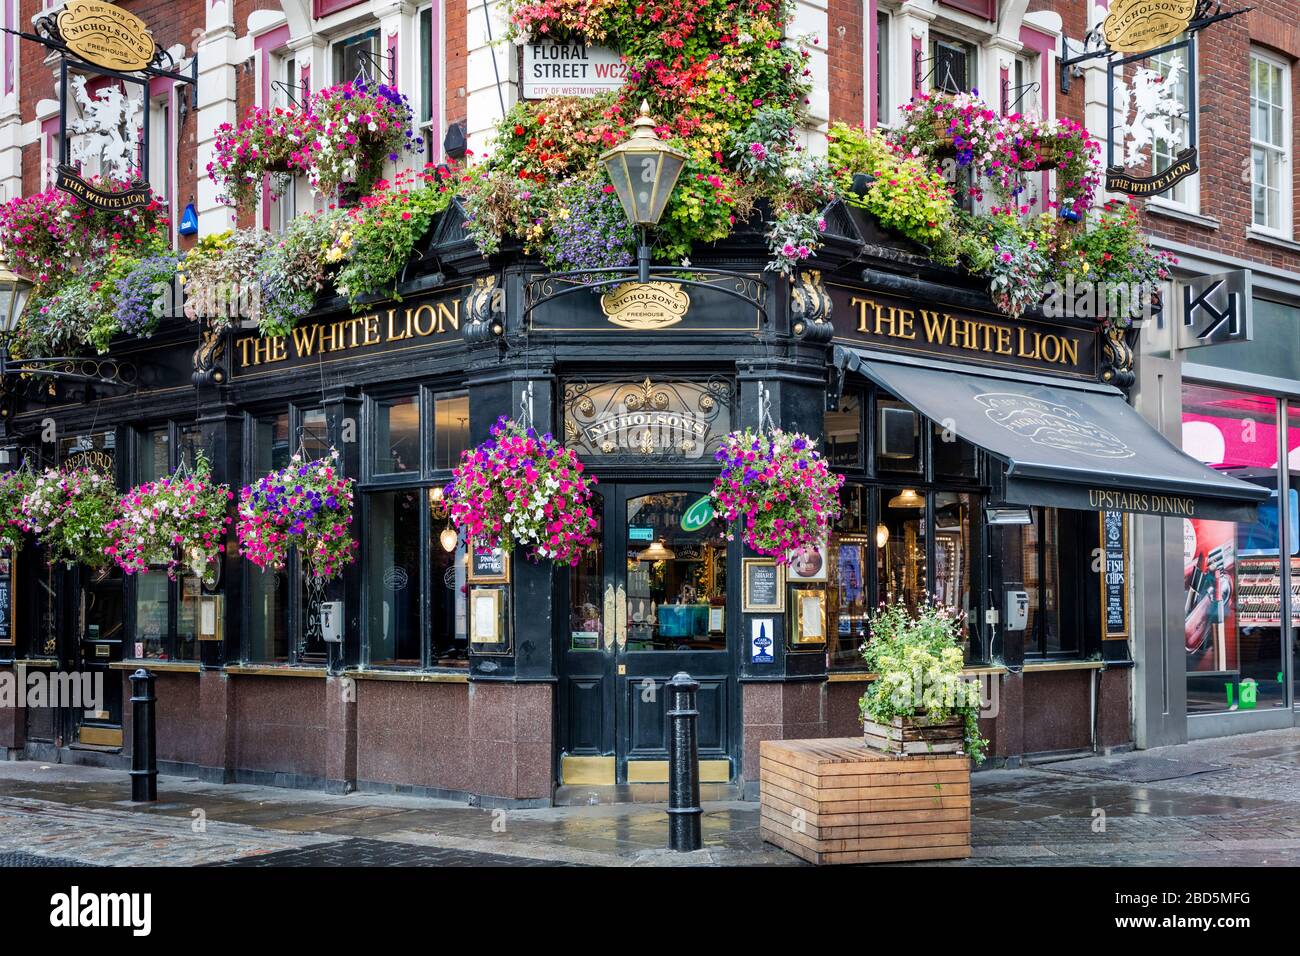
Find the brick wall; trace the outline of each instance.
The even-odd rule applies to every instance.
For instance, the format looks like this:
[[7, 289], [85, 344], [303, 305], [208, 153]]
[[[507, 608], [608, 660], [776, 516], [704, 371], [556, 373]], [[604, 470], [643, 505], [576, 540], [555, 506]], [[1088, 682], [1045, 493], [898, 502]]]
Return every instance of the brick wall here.
[[[1300, 252], [1246, 236], [1251, 222], [1249, 75], [1251, 45], [1261, 46], [1291, 62], [1293, 221], [1300, 223], [1300, 167], [1293, 159], [1300, 140], [1294, 119], [1300, 98], [1300, 27], [1294, 0], [1257, 0], [1251, 12], [1205, 28], [1198, 42], [1199, 90], [1200, 214], [1218, 221], [1218, 228], [1147, 213], [1144, 222], [1151, 233], [1174, 241], [1292, 271], [1300, 270]], [[1054, 10], [1061, 15], [1067, 34], [1077, 42], [1086, 29], [1086, 5], [1069, 0], [1034, 0], [1029, 9]], [[1081, 119], [1083, 108], [1083, 82], [1075, 83], [1069, 96], [1057, 94], [1057, 114]]]
[[832, 122], [841, 121], [854, 125], [865, 122], [865, 85], [863, 81], [864, 55], [864, 0], [828, 0], [829, 39], [827, 48], [829, 84], [829, 117]]
[[456, 0], [449, 0], [444, 5], [445, 57], [445, 113], [447, 125], [465, 121], [467, 117], [466, 90], [467, 78], [467, 5]]

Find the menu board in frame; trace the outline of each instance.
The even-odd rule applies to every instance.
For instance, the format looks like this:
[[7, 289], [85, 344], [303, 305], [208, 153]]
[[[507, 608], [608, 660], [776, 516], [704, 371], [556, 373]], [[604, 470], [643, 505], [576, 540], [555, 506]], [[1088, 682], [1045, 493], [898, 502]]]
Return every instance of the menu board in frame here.
[[14, 646], [16, 642], [16, 602], [15, 597], [16, 557], [12, 549], [4, 548], [0, 550], [0, 646]]
[[474, 583], [509, 583], [510, 556], [500, 547], [493, 548], [486, 546], [471, 538], [469, 542], [468, 555], [468, 580]]
[[742, 609], [746, 613], [769, 612], [784, 612], [784, 579], [783, 570], [773, 559], [753, 558], [743, 558], [742, 563], [742, 580], [743, 584]]

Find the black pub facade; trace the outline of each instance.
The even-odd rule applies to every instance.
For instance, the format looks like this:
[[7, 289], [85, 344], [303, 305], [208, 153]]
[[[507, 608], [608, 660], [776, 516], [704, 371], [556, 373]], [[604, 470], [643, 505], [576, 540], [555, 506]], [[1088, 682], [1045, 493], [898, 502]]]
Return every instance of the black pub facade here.
[[[714, 795], [756, 792], [759, 740], [859, 734], [857, 701], [869, 680], [857, 653], [878, 602], [936, 600], [965, 611], [965, 655], [989, 702], [983, 728], [995, 766], [1030, 755], [1129, 745], [1132, 614], [1129, 533], [1133, 514], [1243, 518], [1262, 493], [1200, 465], [1169, 444], [1126, 403], [1134, 332], [1101, 332], [1094, 321], [1001, 316], [978, 285], [880, 237], [855, 211], [835, 205], [817, 266], [789, 280], [767, 270], [760, 233], [742, 231], [695, 262], [735, 271], [726, 289], [670, 281], [559, 295], [565, 282], [517, 255], [479, 256], [454, 204], [409, 265], [397, 298], [355, 310], [329, 299], [287, 336], [263, 339], [255, 329], [205, 335], [180, 318], [153, 338], [110, 351], [128, 388], [35, 381], [16, 385], [1, 419], [10, 465], [95, 460], [124, 488], [168, 473], [202, 449], [219, 479], [237, 489], [301, 454], [337, 449], [356, 486], [357, 561], [321, 595], [310, 595], [296, 565], [266, 573], [239, 559], [232, 535], [217, 584], [47, 564], [32, 545], [10, 561], [11, 641], [0, 649], [0, 667], [100, 673], [106, 692], [96, 708], [46, 707], [0, 710], [0, 746], [13, 755], [126, 765], [131, 739], [126, 676], [141, 665], [157, 673], [160, 767], [212, 779], [331, 789], [402, 789], [495, 805], [533, 805], [602, 795], [654, 797], [667, 776], [664, 682], [683, 669], [700, 682], [702, 775]], [[571, 570], [479, 548], [451, 529], [441, 498], [453, 466], [503, 414], [559, 435], [599, 480], [599, 543]], [[842, 516], [825, 546], [783, 568], [746, 551], [708, 507], [716, 447], [730, 430], [769, 423], [814, 435], [845, 480]], [[342, 627], [322, 628], [316, 604], [341, 601]]]

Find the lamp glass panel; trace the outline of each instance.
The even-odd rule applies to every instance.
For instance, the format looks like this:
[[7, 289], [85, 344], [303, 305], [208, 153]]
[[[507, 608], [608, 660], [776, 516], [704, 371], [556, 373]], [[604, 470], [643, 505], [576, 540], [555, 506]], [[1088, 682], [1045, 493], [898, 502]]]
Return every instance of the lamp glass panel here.
[[616, 154], [608, 159], [605, 164], [608, 173], [612, 184], [629, 220], [636, 222], [636, 210], [633, 201], [632, 188], [626, 162], [623, 154]]
[[654, 193], [652, 207], [648, 210], [649, 222], [658, 223], [664, 212], [666, 205], [684, 164], [684, 159], [668, 154], [663, 154], [659, 159], [658, 175], [659, 179]]
[[13, 285], [7, 282], [0, 282], [0, 331], [7, 333], [14, 331], [18, 317], [21, 313], [21, 308], [15, 307], [17, 294]]

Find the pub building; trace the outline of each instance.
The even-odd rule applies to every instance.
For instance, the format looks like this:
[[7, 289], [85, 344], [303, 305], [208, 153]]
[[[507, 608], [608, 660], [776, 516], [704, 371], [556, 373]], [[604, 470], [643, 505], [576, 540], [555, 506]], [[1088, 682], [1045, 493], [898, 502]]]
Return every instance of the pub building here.
[[[131, 744], [128, 674], [143, 665], [157, 675], [157, 745], [161, 770], [211, 779], [333, 790], [395, 790], [503, 807], [662, 797], [667, 768], [664, 682], [682, 670], [701, 683], [699, 731], [705, 798], [756, 794], [759, 740], [860, 734], [858, 701], [869, 680], [858, 653], [877, 602], [933, 600], [962, 610], [967, 668], [985, 683], [990, 765], [1013, 766], [1033, 755], [1109, 750], [1131, 745], [1132, 643], [1143, 638], [1132, 607], [1131, 524], [1142, 514], [1250, 522], [1267, 490], [1212, 470], [1169, 443], [1128, 404], [1136, 332], [1103, 332], [1096, 320], [999, 315], [979, 282], [933, 263], [840, 203], [828, 208], [825, 246], [792, 281], [766, 269], [766, 243], [757, 225], [693, 256], [695, 268], [739, 272], [700, 283], [571, 290], [513, 248], [483, 259], [454, 202], [408, 265], [398, 299], [374, 301], [354, 314], [340, 298], [327, 299], [288, 336], [260, 339], [254, 329], [212, 335], [177, 317], [152, 339], [109, 350], [128, 388], [40, 380], [21, 385], [0, 419], [9, 463], [96, 463], [125, 488], [166, 474], [203, 449], [218, 479], [237, 489], [302, 453], [337, 451], [355, 484], [357, 561], [321, 595], [310, 595], [297, 564], [265, 573], [237, 556], [232, 533], [217, 584], [47, 564], [31, 544], [8, 565], [10, 665], [104, 673], [107, 699], [95, 711], [51, 708], [0, 711], [0, 745], [13, 755], [126, 767]], [[442, 493], [458, 460], [503, 414], [555, 433], [597, 478], [598, 542], [572, 570], [478, 547], [450, 526]], [[730, 430], [766, 424], [814, 435], [844, 481], [842, 514], [826, 544], [783, 567], [747, 551], [708, 507], [717, 447]], [[320, 600], [342, 603], [341, 628], [324, 627], [316, 610]]]

